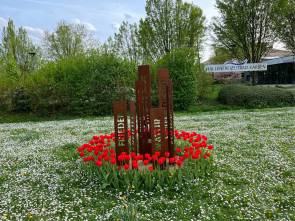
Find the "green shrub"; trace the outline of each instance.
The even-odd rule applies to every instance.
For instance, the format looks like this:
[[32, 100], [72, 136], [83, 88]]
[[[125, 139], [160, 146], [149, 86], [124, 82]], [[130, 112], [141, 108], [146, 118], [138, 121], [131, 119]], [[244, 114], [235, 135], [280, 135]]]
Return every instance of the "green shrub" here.
[[94, 53], [90, 55], [81, 55], [49, 63], [45, 65], [38, 71], [26, 80], [26, 86], [29, 91], [31, 99], [31, 108], [35, 113], [44, 114], [50, 114], [59, 113], [68, 114], [99, 115], [112, 113], [112, 101], [124, 97], [131, 96], [132, 92], [130, 88], [134, 86], [136, 68], [134, 64], [111, 55], [105, 54], [98, 54]]
[[246, 107], [249, 108], [274, 107], [287, 106], [291, 105], [295, 105], [295, 96], [290, 91], [273, 87], [255, 86], [233, 85], [229, 85], [222, 88], [219, 94], [218, 98], [221, 103], [229, 105]]
[[174, 110], [187, 110], [190, 105], [196, 101], [197, 97], [197, 65], [195, 64], [196, 56], [193, 49], [176, 49], [165, 56], [157, 62], [157, 68], [168, 68], [173, 84], [173, 94]]
[[30, 97], [29, 95], [24, 88], [18, 88], [13, 91], [11, 97], [12, 95], [11, 102], [11, 111], [18, 113], [25, 112], [29, 112], [30, 110]]
[[208, 73], [205, 71], [203, 66], [200, 67], [197, 76], [197, 96], [199, 100], [206, 99], [212, 94], [212, 87], [211, 87], [213, 83], [213, 79], [212, 75]]
[[11, 95], [14, 90], [16, 86], [16, 82], [17, 82], [14, 78], [5, 73], [1, 72], [0, 75], [0, 110], [5, 111], [7, 111], [11, 109]]

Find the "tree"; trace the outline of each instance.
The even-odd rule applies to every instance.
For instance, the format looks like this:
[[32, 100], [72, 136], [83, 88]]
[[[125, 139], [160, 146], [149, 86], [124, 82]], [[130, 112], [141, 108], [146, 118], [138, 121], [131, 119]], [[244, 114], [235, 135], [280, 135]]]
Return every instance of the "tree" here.
[[25, 74], [30, 72], [37, 68], [39, 62], [40, 56], [37, 55], [40, 54], [40, 49], [33, 44], [27, 33], [25, 29], [21, 27], [16, 30], [12, 20], [10, 18], [7, 25], [8, 26], [3, 28], [2, 40], [0, 46], [0, 55], [2, 63], [5, 67], [6, 72], [13, 75], [19, 75], [25, 76]]
[[274, 15], [272, 18], [274, 29], [279, 39], [284, 43], [285, 43], [286, 47], [291, 50], [294, 55], [295, 55], [295, 0], [277, 0], [274, 9], [273, 13]]
[[215, 44], [213, 44], [214, 55], [209, 59], [209, 63], [216, 64], [223, 64], [225, 62], [230, 60], [234, 58], [235, 56], [232, 52], [227, 49], [223, 47], [218, 46]]
[[139, 41], [144, 53], [145, 60], [150, 60], [155, 61], [171, 51], [172, 49], [181, 48], [193, 48], [198, 52], [200, 48], [200, 43], [204, 33], [204, 22], [205, 18], [200, 8], [194, 5], [182, 2], [182, 0], [147, 0], [146, 5], [146, 18], [140, 20], [139, 29]]
[[[238, 52], [241, 51], [243, 56], [241, 59], [247, 58], [249, 62], [260, 62], [262, 56], [272, 47], [274, 40], [271, 23], [273, 1], [265, 0], [218, 0], [215, 2], [220, 13], [220, 17], [215, 19], [213, 23], [213, 30], [216, 36], [215, 37], [216, 44], [233, 52], [237, 57], [239, 56]], [[252, 83], [255, 84], [255, 72], [252, 72]]]
[[130, 61], [137, 62], [135, 63], [140, 63], [142, 60], [142, 52], [139, 41], [138, 40], [138, 27], [136, 23], [134, 24], [129, 24], [128, 22], [124, 21], [121, 25], [118, 32], [116, 33], [115, 34], [113, 38], [109, 38], [107, 42], [105, 43], [104, 47], [105, 51], [109, 52], [114, 53], [123, 58], [127, 58]]
[[56, 30], [52, 33], [46, 32], [44, 39], [44, 45], [46, 53], [48, 58], [53, 59], [59, 59], [67, 57], [76, 55], [85, 52], [87, 48], [87, 39], [89, 38], [89, 34], [85, 26], [80, 24], [68, 24], [63, 21], [58, 24]]

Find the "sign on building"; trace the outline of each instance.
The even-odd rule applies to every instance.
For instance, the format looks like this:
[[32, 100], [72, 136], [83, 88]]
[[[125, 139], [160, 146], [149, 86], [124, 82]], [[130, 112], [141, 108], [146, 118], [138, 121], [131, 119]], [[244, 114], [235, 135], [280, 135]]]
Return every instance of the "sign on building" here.
[[214, 72], [212, 73], [221, 72], [240, 72], [259, 71], [266, 71], [267, 69], [267, 64], [263, 63], [250, 63], [246, 64], [231, 64], [213, 65], [207, 65], [205, 66], [205, 70], [208, 72]]

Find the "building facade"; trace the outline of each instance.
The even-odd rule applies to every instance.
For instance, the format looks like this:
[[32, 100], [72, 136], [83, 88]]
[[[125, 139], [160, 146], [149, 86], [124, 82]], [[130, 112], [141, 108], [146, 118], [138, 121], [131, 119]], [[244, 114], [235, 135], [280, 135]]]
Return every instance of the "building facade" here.
[[[267, 53], [267, 55], [262, 58], [261, 62], [267, 64], [267, 71], [262, 71], [256, 72], [255, 79], [255, 83], [258, 84], [295, 84], [295, 56], [289, 51], [273, 49]], [[251, 75], [251, 73], [247, 72], [241, 74], [241, 78], [243, 82], [252, 82]]]

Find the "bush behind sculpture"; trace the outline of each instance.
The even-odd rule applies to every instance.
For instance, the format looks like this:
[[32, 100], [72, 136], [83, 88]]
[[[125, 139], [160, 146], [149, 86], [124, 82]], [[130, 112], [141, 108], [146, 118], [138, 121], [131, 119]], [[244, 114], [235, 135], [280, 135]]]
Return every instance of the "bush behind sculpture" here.
[[197, 95], [197, 65], [195, 64], [196, 56], [194, 50], [186, 48], [188, 49], [177, 49], [172, 51], [159, 60], [157, 64], [158, 67], [168, 68], [173, 85], [173, 94], [174, 110], [187, 110], [188, 107], [196, 101]]
[[[119, 97], [125, 96], [129, 98], [134, 95], [136, 64], [120, 58], [112, 54], [96, 53], [89, 53], [50, 62], [43, 64], [41, 68], [35, 72], [27, 75], [26, 78], [21, 79], [13, 78], [4, 73], [1, 75], [0, 84], [0, 109], [8, 111], [21, 112], [31, 112], [42, 115], [57, 114], [90, 115], [99, 115], [110, 114], [112, 109], [112, 100], [118, 100]], [[200, 98], [201, 93], [206, 93], [203, 89], [208, 87], [206, 82], [198, 77], [198, 66], [195, 64], [196, 56], [193, 50], [189, 49], [178, 49], [171, 52], [158, 61], [153, 67], [154, 71], [158, 68], [165, 67], [169, 68], [171, 77], [174, 83], [174, 104], [175, 110], [185, 110], [196, 101], [197, 93]], [[152, 96], [154, 105], [157, 105], [156, 82], [155, 72], [153, 74], [153, 91], [156, 91]]]
[[120, 96], [129, 96], [134, 83], [136, 68], [135, 64], [118, 58], [112, 55], [100, 54], [95, 53], [88, 56], [81, 55], [49, 63], [43, 67], [29, 78], [26, 83], [26, 87], [31, 98], [31, 108], [34, 112], [44, 114], [60, 113], [71, 114], [93, 114], [98, 115], [111, 113], [112, 107], [112, 100], [116, 99]]

